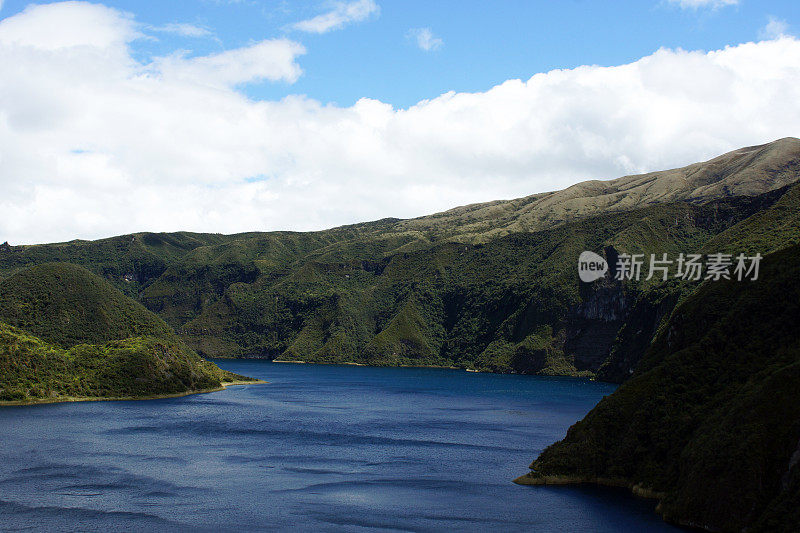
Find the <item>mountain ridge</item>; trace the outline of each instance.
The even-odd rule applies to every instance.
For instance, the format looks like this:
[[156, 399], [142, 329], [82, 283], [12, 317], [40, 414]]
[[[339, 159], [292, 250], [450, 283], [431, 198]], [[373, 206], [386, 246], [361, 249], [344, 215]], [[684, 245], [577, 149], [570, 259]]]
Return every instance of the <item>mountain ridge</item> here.
[[[246, 239], [266, 234], [282, 235], [317, 234], [368, 229], [395, 230], [389, 233], [429, 230], [434, 220], [469, 214], [474, 219], [475, 212], [486, 211], [483, 218], [489, 220], [498, 215], [492, 210], [521, 209], [526, 214], [535, 208], [544, 206], [552, 209], [552, 204], [569, 203], [568, 207], [561, 211], [536, 215], [538, 223], [561, 223], [582, 216], [635, 208], [655, 203], [664, 203], [684, 200], [700, 202], [730, 196], [752, 196], [783, 187], [796, 181], [800, 166], [800, 138], [786, 137], [767, 143], [740, 148], [705, 161], [671, 169], [628, 175], [606, 180], [586, 180], [559, 190], [548, 191], [508, 200], [495, 200], [454, 207], [441, 212], [405, 219], [391, 217], [310, 231], [273, 230], [269, 231], [252, 231], [229, 234], [182, 231], [162, 233], [138, 232], [93, 240], [79, 239], [57, 243], [23, 244], [15, 247], [60, 246], [96, 242], [125, 237], [135, 238], [150, 235], [170, 236], [175, 235], [198, 239], [202, 245], [208, 245], [210, 240], [216, 242]], [[517, 231], [528, 231], [541, 227], [532, 221], [524, 221], [512, 227]], [[613, 208], [619, 201], [615, 196], [637, 192], [637, 197]], [[581, 213], [581, 203], [587, 203], [588, 213]], [[694, 186], [689, 190], [679, 185], [683, 183]], [[645, 192], [653, 190], [654, 195], [642, 194], [642, 188]]]
[[[459, 215], [484, 211], [484, 219], [490, 219], [507, 206], [521, 211], [527, 218], [520, 216], [506, 229], [520, 231], [528, 231], [541, 228], [543, 224], [560, 223], [593, 214], [634, 208], [656, 203], [664, 203], [684, 200], [700, 202], [728, 196], [751, 196], [779, 188], [794, 182], [800, 169], [800, 138], [786, 137], [769, 143], [737, 149], [706, 161], [672, 169], [625, 176], [609, 180], [591, 180], [578, 183], [561, 190], [539, 193], [512, 200], [500, 200], [454, 208], [437, 214], [401, 221], [399, 225], [417, 228], [424, 227], [425, 221], [447, 217], [448, 214]], [[635, 198], [622, 200], [621, 195], [637, 193]], [[770, 180], [762, 179], [765, 174], [770, 176]], [[682, 184], [691, 187], [688, 191]]]
[[[51, 260], [80, 264], [109, 281], [165, 320], [191, 347], [208, 356], [261, 357], [326, 362], [354, 361], [372, 364], [426, 364], [510, 372], [592, 375], [616, 381], [624, 380], [637, 363], [640, 351], [691, 284], [653, 288], [647, 283], [585, 288], [578, 283], [574, 262], [583, 249], [655, 253], [696, 252], [720, 239], [760, 211], [764, 220], [753, 218], [746, 232], [761, 232], [763, 253], [775, 243], [788, 244], [798, 223], [796, 181], [800, 174], [800, 140], [791, 138], [740, 149], [705, 162], [671, 170], [576, 185], [563, 191], [531, 196], [541, 202], [510, 201], [515, 220], [496, 214], [498, 202], [469, 206], [410, 221], [387, 219], [315, 232], [253, 232], [231, 236], [189, 233], [130, 235], [96, 241], [0, 249], [0, 277], [5, 278], [20, 269]], [[575, 209], [563, 220], [548, 219], [561, 197], [582, 201], [595, 198], [583, 215]], [[519, 219], [540, 217], [547, 227], [525, 231]], [[408, 224], [426, 225], [447, 218], [436, 228], [409, 229]], [[599, 214], [589, 212], [611, 198], [614, 204]], [[726, 246], [742, 240], [731, 233]], [[625, 321], [640, 316], [636, 329]], [[668, 191], [678, 181], [684, 189]]]

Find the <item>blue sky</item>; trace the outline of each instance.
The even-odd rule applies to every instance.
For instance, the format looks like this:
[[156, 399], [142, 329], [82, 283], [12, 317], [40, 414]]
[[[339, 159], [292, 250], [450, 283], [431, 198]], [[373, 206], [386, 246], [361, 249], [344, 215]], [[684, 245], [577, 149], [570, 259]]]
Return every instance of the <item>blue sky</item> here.
[[0, 2], [0, 242], [27, 243], [96, 238], [138, 231], [201, 231], [226, 233], [275, 230], [313, 230], [387, 217], [411, 218], [470, 203], [517, 197], [562, 188], [583, 181], [678, 167], [742, 147], [800, 134], [800, 1], [662, 0], [632, 2], [434, 1], [347, 0], [294, 2], [273, 0], [124, 1]]
[[[334, 102], [347, 107], [362, 97], [374, 98], [403, 108], [451, 90], [459, 92], [483, 91], [507, 79], [526, 79], [536, 73], [582, 65], [612, 66], [631, 62], [663, 47], [693, 50], [711, 50], [759, 39], [771, 17], [785, 24], [788, 32], [796, 29], [800, 20], [800, 2], [742, 0], [734, 5], [683, 7], [678, 1], [617, 1], [567, 0], [563, 1], [499, 0], [376, 1], [380, 12], [336, 30], [317, 35], [291, 29], [292, 24], [335, 9], [336, 2], [269, 0], [214, 0], [180, 1], [110, 0], [102, 3], [134, 14], [138, 22], [156, 27], [179, 23], [190, 24], [208, 31], [207, 35], [188, 37], [153, 31], [158, 40], [140, 40], [132, 43], [138, 58], [167, 54], [176, 49], [186, 49], [196, 56], [239, 47], [252, 42], [284, 36], [304, 44], [308, 52], [299, 61], [304, 73], [295, 83], [257, 83], [244, 88], [255, 99], [278, 99], [288, 94], [304, 94], [323, 102]], [[408, 32], [426, 27], [443, 43], [436, 50], [421, 51]], [[6, 0], [1, 16], [8, 16], [23, 9], [29, 2], [22, 0]]]

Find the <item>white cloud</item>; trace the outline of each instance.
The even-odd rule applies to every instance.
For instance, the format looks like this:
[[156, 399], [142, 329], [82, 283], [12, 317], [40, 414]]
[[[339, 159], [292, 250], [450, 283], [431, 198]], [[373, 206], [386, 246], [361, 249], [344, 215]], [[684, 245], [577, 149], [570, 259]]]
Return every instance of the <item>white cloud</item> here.
[[[800, 41], [790, 36], [703, 53], [664, 49], [630, 64], [613, 67], [586, 66], [537, 74], [528, 80], [509, 80], [481, 93], [447, 93], [402, 110], [376, 100], [364, 99], [349, 107], [326, 105], [300, 95], [257, 103], [236, 90], [236, 84], [259, 79], [292, 81], [299, 73], [300, 44], [285, 40], [267, 41], [213, 56], [194, 58], [178, 54], [144, 64], [132, 58], [127, 44], [137, 36], [130, 17], [102, 7], [76, 4], [34, 7], [0, 22], [0, 234], [0, 242], [26, 243], [99, 237], [135, 231], [185, 230], [227, 232], [284, 229], [307, 230], [390, 216], [411, 217], [469, 203], [557, 189], [585, 179], [611, 178], [629, 173], [680, 166], [736, 148], [800, 134]], [[41, 25], [57, 19], [69, 26], [40, 32]]]
[[679, 5], [682, 9], [695, 9], [706, 8], [717, 9], [728, 6], [736, 5], [740, 4], [740, 0], [668, 0], [670, 3]]
[[443, 40], [435, 36], [430, 28], [424, 27], [426, 28], [415, 28], [408, 31], [408, 37], [412, 39], [419, 48], [425, 51], [437, 50], [443, 46]]
[[779, 19], [773, 16], [769, 16], [767, 24], [759, 31], [759, 37], [762, 39], [774, 39], [788, 34], [788, 24], [785, 20]]
[[295, 61], [298, 56], [305, 53], [305, 48], [298, 43], [285, 39], [263, 40], [253, 45], [207, 56], [187, 58], [183, 52], [155, 60], [154, 66], [166, 79], [198, 84], [229, 87], [245, 83], [265, 80], [295, 82], [303, 71]]
[[113, 49], [140, 36], [130, 15], [104, 6], [91, 4], [87, 2], [71, 1], [48, 5], [29, 5], [21, 14], [4, 19], [0, 23], [0, 44], [22, 46], [45, 50], [54, 50], [73, 47], [88, 46], [100, 49]]
[[208, 28], [188, 23], [169, 23], [164, 25], [148, 28], [152, 31], [175, 34], [184, 37], [206, 37], [212, 35], [212, 33]]
[[332, 10], [312, 18], [292, 24], [290, 28], [311, 33], [325, 33], [329, 31], [339, 29], [350, 23], [362, 21], [373, 15], [377, 15], [380, 10], [379, 6], [372, 0], [357, 0], [349, 2], [336, 2]]

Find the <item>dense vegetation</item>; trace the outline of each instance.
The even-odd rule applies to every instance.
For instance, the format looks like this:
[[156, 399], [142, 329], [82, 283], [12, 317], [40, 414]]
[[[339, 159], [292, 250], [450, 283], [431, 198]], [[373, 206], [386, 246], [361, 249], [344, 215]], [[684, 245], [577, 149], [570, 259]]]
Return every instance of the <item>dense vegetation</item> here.
[[47, 263], [23, 270], [0, 282], [0, 320], [27, 331], [48, 342], [67, 348], [80, 343], [98, 343], [135, 336], [173, 337], [174, 333], [166, 323], [137, 302], [123, 295], [105, 280], [78, 266], [67, 263]]
[[0, 401], [51, 401], [90, 398], [137, 398], [177, 394], [219, 388], [221, 383], [248, 379], [222, 370], [212, 363], [201, 359], [177, 339], [171, 341], [153, 337], [133, 337], [101, 344], [79, 344], [66, 349], [45, 342], [19, 329], [0, 323]]
[[[575, 260], [582, 250], [609, 247], [647, 254], [698, 249], [712, 237], [747, 216], [752, 199], [698, 206], [683, 203], [662, 205], [570, 223], [540, 232], [508, 235], [485, 244], [441, 243], [414, 251], [384, 255], [379, 262], [357, 257], [347, 260], [348, 250], [338, 251], [340, 260], [321, 262], [313, 258], [295, 262], [286, 272], [261, 277], [253, 283], [233, 284], [195, 318], [177, 326], [189, 344], [202, 352], [217, 355], [260, 355], [311, 361], [354, 361], [375, 364], [420, 364], [453, 365], [487, 370], [568, 374], [596, 371], [604, 361], [624, 317], [646, 288], [613, 283], [602, 292], [599, 287], [580, 288], [575, 271]], [[596, 298], [598, 314], [587, 318], [579, 304]], [[603, 330], [596, 349], [582, 335], [598, 329]], [[144, 300], [155, 310], [159, 306], [151, 291], [144, 291]]]
[[65, 263], [48, 263], [20, 271], [0, 283], [0, 400], [13, 402], [50, 401], [85, 398], [128, 398], [175, 394], [219, 388], [222, 382], [248, 379], [224, 371], [199, 357], [178, 338], [167, 324], [140, 304], [123, 295], [106, 281], [81, 267]]
[[531, 466], [533, 472], [517, 480], [524, 483], [580, 481], [624, 484], [660, 496], [659, 510], [666, 518], [688, 525], [723, 531], [800, 531], [800, 361], [800, 245], [767, 256], [759, 280], [747, 282], [725, 281], [705, 284], [679, 306], [646, 353], [633, 377], [570, 429], [564, 440], [547, 448]]

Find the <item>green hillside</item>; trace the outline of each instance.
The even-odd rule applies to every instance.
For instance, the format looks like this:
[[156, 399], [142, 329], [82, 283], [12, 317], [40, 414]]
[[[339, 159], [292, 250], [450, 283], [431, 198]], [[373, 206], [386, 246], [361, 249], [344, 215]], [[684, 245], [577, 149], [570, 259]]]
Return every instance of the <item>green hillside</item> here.
[[77, 399], [105, 399], [157, 397], [218, 389], [225, 382], [246, 381], [250, 379], [221, 370], [212, 363], [201, 359], [177, 339], [171, 341], [155, 337], [133, 337], [100, 344], [79, 344], [66, 349], [45, 342], [22, 330], [0, 323], [0, 402], [67, 401]]
[[139, 303], [123, 295], [108, 282], [81, 267], [67, 263], [46, 263], [23, 270], [0, 282], [0, 321], [25, 330], [48, 342], [67, 348], [80, 343], [97, 344], [133, 336], [148, 336], [174, 338], [174, 333], [169, 326]]
[[570, 429], [564, 440], [547, 448], [531, 466], [533, 472], [516, 480], [528, 484], [576, 482], [598, 482], [624, 485], [660, 497], [659, 510], [668, 520], [718, 531], [800, 531], [800, 403], [797, 398], [800, 372], [800, 247], [794, 246], [767, 256], [758, 281], [706, 283], [678, 307], [642, 360], [633, 377]]
[[[639, 325], [651, 335], [628, 340], [648, 344], [660, 320], [669, 313], [683, 291], [691, 291], [693, 284], [602, 283], [582, 287], [577, 278], [575, 261], [581, 251], [606, 249], [649, 254], [693, 252], [754, 214], [766, 211], [786, 193], [784, 189], [753, 198], [732, 198], [699, 205], [679, 202], [590, 218], [537, 232], [513, 234], [484, 244], [441, 243], [406, 252], [356, 258], [346, 249], [335, 263], [332, 252], [324, 263], [313, 257], [295, 261], [282, 272], [274, 272], [251, 283], [233, 283], [218, 297], [209, 296], [205, 306], [184, 308], [186, 316], [196, 312], [196, 317], [175, 327], [193, 348], [210, 355], [256, 356], [313, 361], [457, 366], [503, 372], [585, 375], [597, 373], [606, 362], [627, 319], [648, 315], [649, 323]], [[612, 365], [602, 370], [605, 378], [620, 381], [626, 374]], [[154, 294], [146, 289], [143, 300], [154, 309], [162, 307]], [[789, 202], [795, 210], [800, 204], [792, 197]]]
[[226, 372], [199, 357], [178, 338], [167, 324], [140, 304], [123, 295], [106, 281], [81, 267], [67, 263], [49, 263], [22, 270], [0, 282], [0, 402], [56, 401], [92, 398], [135, 398], [179, 394], [219, 388], [223, 382], [246, 381], [250, 379]]
[[211, 245], [221, 241], [224, 237], [216, 235], [180, 232], [169, 234], [153, 234], [147, 233], [115, 237], [94, 241], [74, 241], [62, 243], [28, 246], [0, 247], [0, 279], [7, 277], [15, 272], [25, 268], [50, 262], [66, 262], [82, 266], [109, 280], [125, 294], [136, 297], [141, 286], [161, 274], [167, 266], [197, 247]]
[[[0, 246], [0, 280], [22, 268], [48, 262], [68, 262], [80, 265], [109, 280], [125, 294], [135, 297], [164, 274], [169, 279], [192, 282], [192, 289], [204, 294], [236, 281], [249, 283], [254, 267], [264, 276], [291, 267], [292, 262], [304, 257], [322, 262], [349, 260], [379, 260], [386, 255], [414, 251], [444, 242], [483, 243], [514, 233], [525, 233], [549, 229], [557, 225], [594, 216], [633, 210], [659, 204], [681, 202], [697, 204], [733, 196], [755, 196], [787, 186], [797, 181], [800, 170], [800, 139], [786, 138], [763, 145], [739, 149], [707, 161], [680, 168], [608, 180], [583, 182], [563, 190], [538, 194], [513, 200], [502, 200], [460, 207], [444, 212], [408, 220], [388, 219], [313, 232], [258, 232], [229, 235], [188, 233], [139, 233], [98, 240], [23, 246]], [[169, 287], [164, 286], [154, 291], [157, 296], [171, 295]], [[201, 307], [205, 304], [204, 298], [192, 296], [192, 304]]]

